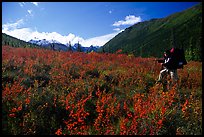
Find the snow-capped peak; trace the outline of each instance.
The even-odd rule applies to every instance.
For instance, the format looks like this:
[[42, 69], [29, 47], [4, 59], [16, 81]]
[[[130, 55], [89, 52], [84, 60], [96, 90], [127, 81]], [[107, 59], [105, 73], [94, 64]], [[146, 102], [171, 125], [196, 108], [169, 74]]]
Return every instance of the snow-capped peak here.
[[[28, 41], [29, 42], [33, 44], [36, 44], [40, 46], [45, 47], [51, 46], [52, 43], [54, 43], [56, 48], [57, 46], [61, 45], [62, 46], [64, 45], [64, 47], [68, 48], [70, 43], [68, 44], [67, 42], [67, 44], [63, 44], [56, 40], [50, 39], [49, 40], [45, 39], [40, 39], [36, 37], [34, 37], [34, 38]], [[76, 43], [72, 45], [71, 46], [71, 47], [73, 51], [77, 51], [80, 45], [80, 49], [83, 51], [92, 51], [92, 50], [96, 51], [99, 47], [100, 46], [95, 46], [91, 45], [90, 47], [83, 47], [79, 42], [77, 43]]]
[[51, 39], [53, 40], [48, 40], [48, 42], [52, 43], [56, 43], [61, 44], [59, 41], [55, 40]]
[[52, 43], [56, 43], [61, 44], [59, 41], [55, 40], [49, 40], [43, 39], [39, 40], [41, 39], [35, 37], [35, 38], [28, 41], [28, 42], [39, 45], [47, 45]]

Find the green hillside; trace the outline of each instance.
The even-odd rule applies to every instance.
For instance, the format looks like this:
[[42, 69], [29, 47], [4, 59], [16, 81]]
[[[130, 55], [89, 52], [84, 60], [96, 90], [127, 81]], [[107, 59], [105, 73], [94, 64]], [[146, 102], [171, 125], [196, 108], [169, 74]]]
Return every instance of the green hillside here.
[[27, 47], [36, 48], [40, 48], [38, 45], [29, 43], [24, 41], [8, 35], [4, 33], [2, 33], [2, 45], [8, 45], [14, 47]]
[[158, 19], [154, 19], [147, 21], [138, 23], [126, 29], [122, 32], [117, 35], [103, 46], [100, 50], [106, 52], [115, 53], [117, 50], [122, 49], [122, 53], [134, 54], [135, 56], [148, 57], [152, 56], [157, 57], [162, 57], [162, 53], [173, 46], [181, 48], [183, 46], [187, 60], [201, 60], [202, 54], [201, 43], [202, 35], [201, 37], [202, 25], [202, 3], [181, 12], [173, 14], [165, 18]]

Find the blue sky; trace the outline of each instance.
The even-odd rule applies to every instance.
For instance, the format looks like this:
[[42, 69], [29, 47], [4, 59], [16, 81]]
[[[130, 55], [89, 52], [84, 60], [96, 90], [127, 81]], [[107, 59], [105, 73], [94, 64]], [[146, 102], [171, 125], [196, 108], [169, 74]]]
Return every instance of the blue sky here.
[[145, 21], [149, 20], [153, 18], [161, 18], [166, 17], [176, 12], [179, 12], [191, 7], [199, 3], [200, 2], [2, 2], [2, 32], [20, 39], [27, 41], [31, 39], [53, 39], [58, 41], [64, 44], [68, 43], [69, 41], [73, 44], [78, 42], [85, 46], [96, 45], [101, 46], [107, 42], [120, 32], [126, 28], [136, 23]]

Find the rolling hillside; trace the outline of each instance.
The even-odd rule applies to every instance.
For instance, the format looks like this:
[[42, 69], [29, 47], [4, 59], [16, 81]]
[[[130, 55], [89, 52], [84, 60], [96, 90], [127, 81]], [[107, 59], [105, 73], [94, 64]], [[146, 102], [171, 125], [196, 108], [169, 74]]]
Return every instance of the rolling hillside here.
[[201, 60], [202, 54], [201, 42], [202, 36], [201, 37], [202, 25], [202, 7], [201, 2], [200, 4], [181, 12], [173, 14], [165, 18], [157, 19], [152, 19], [148, 21], [138, 23], [128, 28], [127, 28], [105, 44], [100, 50], [111, 53], [115, 53], [117, 50], [122, 49], [122, 53], [134, 54], [136, 56], [148, 57], [152, 56], [157, 57], [161, 57], [163, 52], [173, 46], [181, 48], [183, 46], [187, 60]]
[[39, 48], [39, 46], [35, 44], [32, 44], [16, 38], [8, 35], [4, 33], [2, 33], [2, 45], [8, 45], [14, 47], [34, 47], [32, 48], [36, 47], [34, 48]]

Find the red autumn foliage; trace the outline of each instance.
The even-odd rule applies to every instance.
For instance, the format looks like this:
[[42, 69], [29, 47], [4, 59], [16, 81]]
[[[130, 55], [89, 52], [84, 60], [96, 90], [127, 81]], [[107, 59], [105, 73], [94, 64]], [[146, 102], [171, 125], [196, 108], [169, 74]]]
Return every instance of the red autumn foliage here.
[[[178, 71], [179, 77], [178, 85], [164, 93], [162, 85], [154, 84], [157, 78], [160, 70], [160, 65], [154, 62], [155, 58], [145, 58], [129, 56], [122, 54], [103, 54], [97, 53], [61, 52], [40, 49], [18, 48], [14, 48], [7, 46], [2, 46], [2, 96], [3, 134], [22, 134], [77, 135], [154, 135], [176, 133], [190, 134], [192, 130], [187, 127], [194, 128], [194, 134], [200, 134], [201, 117], [202, 112], [201, 107], [202, 67], [202, 63], [198, 62], [189, 62], [184, 69]], [[188, 122], [188, 124], [179, 125], [178, 121]], [[177, 129], [169, 131], [172, 127]]]

